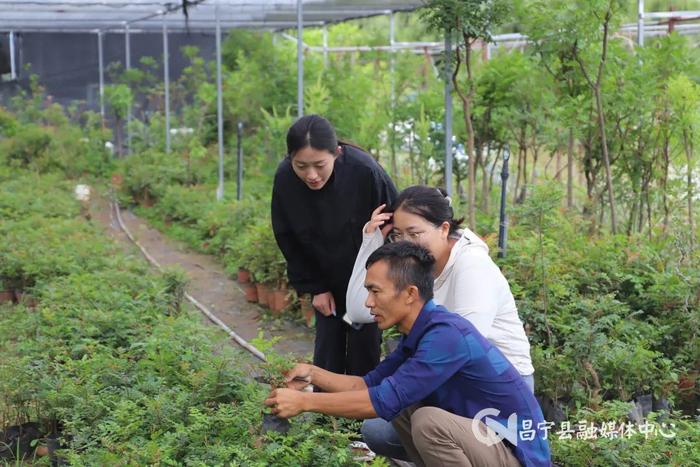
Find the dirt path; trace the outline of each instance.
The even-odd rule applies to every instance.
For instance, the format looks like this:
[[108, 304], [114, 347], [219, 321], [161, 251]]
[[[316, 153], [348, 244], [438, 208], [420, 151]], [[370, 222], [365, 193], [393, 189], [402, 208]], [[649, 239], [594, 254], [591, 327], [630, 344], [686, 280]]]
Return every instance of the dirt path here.
[[[297, 324], [280, 320], [269, 322], [261, 321], [261, 308], [257, 305], [246, 302], [244, 295], [238, 284], [228, 277], [223, 267], [210, 256], [188, 251], [185, 246], [166, 237], [129, 211], [121, 210], [122, 220], [131, 233], [142, 246], [163, 266], [177, 265], [185, 271], [189, 277], [188, 292], [197, 300], [206, 306], [229, 327], [246, 340], [256, 337], [259, 329], [265, 329], [265, 336], [279, 336], [280, 340], [275, 347], [279, 352], [292, 353], [303, 358], [310, 357], [313, 352], [313, 330]], [[119, 242], [128, 250], [140, 255], [140, 251], [132, 244], [120, 228], [107, 198], [97, 197], [91, 202], [91, 215], [94, 220], [105, 227], [106, 233]]]

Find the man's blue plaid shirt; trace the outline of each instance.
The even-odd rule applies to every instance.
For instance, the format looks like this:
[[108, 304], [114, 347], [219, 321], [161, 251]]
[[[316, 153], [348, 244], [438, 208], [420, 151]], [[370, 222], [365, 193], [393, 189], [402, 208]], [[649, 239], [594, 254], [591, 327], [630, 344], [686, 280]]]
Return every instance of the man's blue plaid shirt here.
[[[546, 426], [539, 404], [517, 371], [496, 347], [480, 334], [468, 320], [437, 305], [431, 300], [425, 304], [408, 335], [403, 336], [397, 349], [364, 377], [374, 409], [381, 418], [390, 421], [403, 410], [414, 404], [437, 407], [460, 416], [473, 419], [482, 409], [495, 408], [499, 414], [488, 416], [503, 426], [503, 430], [495, 429], [499, 435], [503, 432], [504, 440], [524, 466], [551, 466]], [[513, 414], [517, 414], [517, 424], [508, 429], [508, 419]]]

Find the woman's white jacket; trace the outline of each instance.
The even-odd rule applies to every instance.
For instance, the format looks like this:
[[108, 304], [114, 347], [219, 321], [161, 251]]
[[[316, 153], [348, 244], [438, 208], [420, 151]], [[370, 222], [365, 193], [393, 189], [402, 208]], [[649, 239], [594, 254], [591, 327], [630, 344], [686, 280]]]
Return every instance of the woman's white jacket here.
[[[504, 354], [522, 375], [530, 375], [534, 373], [530, 355], [530, 345], [519, 317], [516, 305], [508, 283], [498, 267], [489, 256], [488, 246], [474, 233], [468, 229], [464, 229], [452, 249], [447, 263], [440, 275], [434, 280], [434, 301], [467, 319]], [[365, 234], [363, 228], [363, 242], [355, 262], [353, 272], [348, 286], [346, 298], [347, 310], [344, 320], [355, 323], [369, 323], [374, 321], [368, 310], [364, 305], [368, 294], [364, 286], [366, 262], [370, 255], [385, 242], [378, 228], [371, 234]]]

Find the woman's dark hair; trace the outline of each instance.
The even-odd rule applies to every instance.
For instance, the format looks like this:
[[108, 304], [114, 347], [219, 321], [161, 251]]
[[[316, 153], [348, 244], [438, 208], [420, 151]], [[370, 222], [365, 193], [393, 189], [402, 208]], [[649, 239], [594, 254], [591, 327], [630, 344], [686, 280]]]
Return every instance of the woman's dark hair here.
[[382, 260], [387, 262], [389, 267], [388, 276], [397, 292], [404, 290], [408, 286], [413, 285], [417, 287], [420, 297], [426, 302], [433, 298], [433, 290], [434, 280], [433, 273], [435, 260], [428, 250], [421, 246], [407, 241], [398, 241], [400, 242], [385, 244], [371, 254], [366, 263], [367, 269], [377, 262]]
[[335, 130], [328, 120], [318, 115], [307, 115], [299, 119], [289, 128], [286, 139], [287, 143], [287, 153], [288, 157], [292, 158], [296, 152], [309, 146], [317, 150], [325, 150], [335, 155], [338, 142]]
[[400, 192], [390, 211], [394, 212], [400, 209], [407, 212], [421, 217], [436, 226], [440, 226], [444, 222], [449, 222], [450, 226], [449, 233], [451, 235], [455, 234], [461, 227], [464, 218], [455, 219], [453, 210], [451, 206], [451, 201], [444, 190], [439, 188], [432, 188], [427, 186], [415, 185], [407, 188]]

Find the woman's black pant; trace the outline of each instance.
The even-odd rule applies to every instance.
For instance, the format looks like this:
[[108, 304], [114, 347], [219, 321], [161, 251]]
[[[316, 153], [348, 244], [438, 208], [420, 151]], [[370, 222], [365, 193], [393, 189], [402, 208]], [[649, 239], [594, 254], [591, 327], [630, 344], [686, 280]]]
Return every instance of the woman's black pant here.
[[326, 317], [316, 310], [316, 330], [314, 354], [314, 365], [335, 373], [362, 376], [375, 368], [379, 363], [381, 351], [381, 332], [376, 323], [364, 324], [359, 331], [350, 326], [342, 320], [342, 316], [338, 317], [332, 316]]

